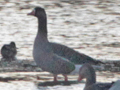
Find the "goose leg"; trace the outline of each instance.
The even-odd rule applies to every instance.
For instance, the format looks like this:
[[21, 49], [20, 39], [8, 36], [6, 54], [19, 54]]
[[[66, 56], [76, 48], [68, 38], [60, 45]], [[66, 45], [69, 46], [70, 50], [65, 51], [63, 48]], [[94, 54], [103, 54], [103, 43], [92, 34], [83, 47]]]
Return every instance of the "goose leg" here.
[[82, 79], [83, 79], [80, 75], [78, 78], [79, 83]]
[[57, 82], [57, 75], [54, 75], [54, 82]]
[[67, 75], [63, 75], [65, 78], [66, 83], [68, 80], [68, 79]]

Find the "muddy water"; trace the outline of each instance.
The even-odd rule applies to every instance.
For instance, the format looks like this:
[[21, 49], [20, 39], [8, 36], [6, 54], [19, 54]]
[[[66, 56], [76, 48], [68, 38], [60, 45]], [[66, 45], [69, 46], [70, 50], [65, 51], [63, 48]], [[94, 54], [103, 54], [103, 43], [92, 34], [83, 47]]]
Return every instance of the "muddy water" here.
[[[120, 9], [119, 0], [103, 0], [103, 2], [101, 2], [97, 0], [90, 0], [92, 1], [86, 0], [81, 0], [81, 2], [79, 2], [75, 3], [76, 0], [73, 2], [61, 0], [60, 1], [50, 0], [37, 0], [33, 1], [29, 0], [17, 0], [19, 1], [13, 0], [8, 0], [6, 1], [0, 0], [0, 48], [3, 44], [7, 44], [11, 41], [15, 41], [17, 45], [18, 49], [17, 59], [28, 59], [32, 60], [32, 51], [33, 43], [37, 30], [37, 20], [35, 17], [27, 16], [27, 13], [31, 11], [35, 6], [40, 6], [44, 7], [47, 13], [48, 19], [48, 31], [49, 31], [48, 35], [49, 41], [54, 42], [60, 43], [68, 46], [82, 53], [84, 53], [92, 57], [99, 59], [108, 59], [114, 60], [118, 59], [119, 61], [120, 56], [119, 51], [120, 53], [120, 32], [119, 28], [120, 22]], [[38, 87], [35, 83], [34, 81], [35, 77], [34, 79], [29, 81], [22, 80], [24, 81], [12, 81], [8, 83], [9, 82], [1, 82], [0, 87], [1, 89], [8, 90], [25, 90], [23, 89], [32, 90], [45, 90], [81, 90], [85, 86], [81, 84], [77, 84], [68, 86], [60, 86], [62, 85], [43, 87]], [[98, 81], [103, 82], [108, 82], [113, 81], [119, 79], [119, 73], [117, 73], [113, 74], [109, 72], [105, 73], [106, 72], [99, 73], [98, 71]], [[50, 80], [51, 79], [49, 75], [47, 76]], [[76, 81], [77, 77], [73, 77]], [[45, 79], [46, 80], [41, 80], [43, 81], [47, 80]]]

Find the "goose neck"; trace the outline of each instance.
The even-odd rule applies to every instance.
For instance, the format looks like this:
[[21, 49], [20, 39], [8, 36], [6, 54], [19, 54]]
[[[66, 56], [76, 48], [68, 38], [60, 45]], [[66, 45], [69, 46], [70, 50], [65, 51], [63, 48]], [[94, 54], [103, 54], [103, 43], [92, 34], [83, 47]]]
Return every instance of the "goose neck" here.
[[87, 87], [95, 83], [96, 83], [96, 76], [94, 75], [88, 75], [90, 76], [86, 78], [86, 83], [85, 87]]
[[38, 18], [38, 35], [45, 39], [46, 38], [47, 40], [47, 22], [46, 18]]

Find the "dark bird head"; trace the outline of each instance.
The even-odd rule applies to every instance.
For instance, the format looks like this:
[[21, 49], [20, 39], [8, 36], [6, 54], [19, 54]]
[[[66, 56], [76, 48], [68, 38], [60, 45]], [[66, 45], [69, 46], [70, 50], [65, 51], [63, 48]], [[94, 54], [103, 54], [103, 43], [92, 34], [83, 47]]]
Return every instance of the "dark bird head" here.
[[42, 18], [46, 17], [46, 14], [44, 9], [40, 7], [37, 7], [33, 9], [32, 12], [28, 13], [28, 15], [32, 15], [37, 17]]
[[10, 45], [12, 47], [16, 48], [16, 46], [15, 42], [11, 42]]
[[11, 42], [10, 45], [10, 49], [14, 52], [16, 52], [16, 49], [19, 49], [15, 47], [17, 46], [16, 45], [15, 42]]

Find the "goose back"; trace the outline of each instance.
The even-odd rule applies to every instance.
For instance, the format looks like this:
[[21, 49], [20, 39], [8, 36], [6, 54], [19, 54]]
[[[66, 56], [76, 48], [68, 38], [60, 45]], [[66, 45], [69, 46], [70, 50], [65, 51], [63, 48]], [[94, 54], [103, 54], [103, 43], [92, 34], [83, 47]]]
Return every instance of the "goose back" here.
[[71, 48], [67, 47], [67, 46], [56, 43], [50, 42], [50, 44], [52, 48], [54, 53], [62, 57], [66, 58], [75, 64], [82, 64], [89, 63], [94, 65], [99, 64], [103, 63], [102, 62], [98, 60], [94, 59], [93, 58], [82, 53], [80, 53], [76, 51]]

